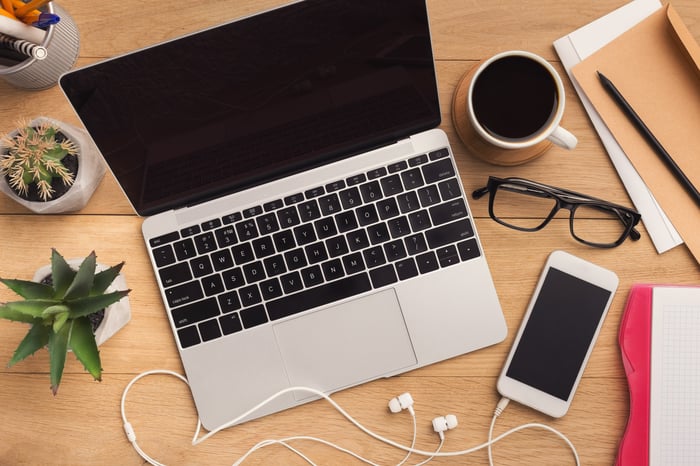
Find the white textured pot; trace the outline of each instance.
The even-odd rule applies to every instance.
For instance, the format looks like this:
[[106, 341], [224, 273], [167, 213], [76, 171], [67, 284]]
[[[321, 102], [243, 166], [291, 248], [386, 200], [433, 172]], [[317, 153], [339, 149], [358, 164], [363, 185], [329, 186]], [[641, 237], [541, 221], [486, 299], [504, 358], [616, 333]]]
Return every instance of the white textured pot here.
[[[29, 201], [17, 195], [10, 187], [4, 176], [0, 176], [0, 190], [16, 202], [36, 213], [58, 213], [76, 211], [82, 209], [86, 205], [101, 181], [106, 171], [106, 167], [99, 152], [86, 131], [72, 125], [45, 117], [40, 117], [31, 121], [28, 125], [35, 126], [44, 121], [50, 122], [57, 126], [64, 135], [73, 141], [78, 148], [78, 170], [73, 184], [67, 192], [58, 198], [44, 202], [40, 201]], [[0, 142], [0, 154], [4, 153], [5, 147]], [[8, 134], [11, 138], [17, 132]]]
[[[97, 345], [99, 346], [110, 338], [130, 321], [131, 313], [129, 297], [125, 296], [119, 301], [105, 308], [104, 318], [98, 327], [95, 331], [95, 337]], [[120, 273], [106, 291], [110, 292], [122, 290], [128, 290], [124, 276]], [[36, 271], [32, 280], [36, 282], [40, 282], [51, 274], [51, 265], [46, 265]], [[77, 269], [84, 259], [71, 259], [66, 261], [73, 269]], [[98, 263], [96, 267], [97, 272], [107, 269], [108, 267]]]

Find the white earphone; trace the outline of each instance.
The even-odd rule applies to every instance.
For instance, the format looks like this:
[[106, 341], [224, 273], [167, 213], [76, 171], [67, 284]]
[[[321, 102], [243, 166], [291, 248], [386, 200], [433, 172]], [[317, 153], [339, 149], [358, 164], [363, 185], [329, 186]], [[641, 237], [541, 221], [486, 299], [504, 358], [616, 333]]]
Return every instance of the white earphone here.
[[441, 439], [444, 438], [444, 433], [446, 430], [450, 430], [458, 426], [458, 421], [456, 416], [451, 414], [446, 415], [437, 417], [432, 420], [433, 430], [440, 435]]
[[414, 403], [413, 399], [409, 392], [407, 392], [391, 399], [388, 404], [389, 408], [392, 413], [398, 413], [403, 410], [406, 409], [413, 414], [413, 409], [412, 407]]

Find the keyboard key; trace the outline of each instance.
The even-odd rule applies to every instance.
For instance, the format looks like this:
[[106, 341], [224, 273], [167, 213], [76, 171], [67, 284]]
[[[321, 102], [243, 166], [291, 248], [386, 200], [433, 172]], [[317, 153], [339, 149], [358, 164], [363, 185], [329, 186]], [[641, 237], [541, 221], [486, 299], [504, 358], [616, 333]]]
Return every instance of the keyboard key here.
[[377, 208], [380, 218], [384, 220], [397, 216], [400, 214], [396, 200], [392, 197], [393, 198], [383, 199], [377, 203]]
[[336, 236], [329, 239], [325, 242], [328, 253], [330, 257], [337, 257], [346, 254], [349, 250], [346, 240], [344, 236]]
[[282, 228], [287, 228], [292, 227], [299, 224], [300, 222], [299, 216], [296, 208], [292, 206], [293, 207], [288, 207], [277, 212], [279, 223]]
[[184, 237], [194, 236], [195, 235], [201, 233], [201, 227], [198, 225], [193, 225], [184, 228], [180, 230], [180, 234]]
[[467, 208], [465, 202], [462, 198], [460, 198], [430, 208], [429, 210], [432, 221], [435, 226], [465, 217], [468, 215]]
[[413, 231], [416, 232], [429, 228], [431, 224], [427, 209], [416, 212], [414, 212], [408, 215], [408, 219], [410, 224]]
[[257, 326], [266, 323], [268, 320], [265, 309], [262, 305], [259, 305], [240, 311], [240, 315], [244, 328], [249, 328]]
[[319, 218], [321, 215], [318, 205], [317, 201], [314, 199], [311, 200], [298, 205], [299, 217], [305, 222], [312, 221]]
[[360, 185], [360, 191], [362, 199], [366, 203], [370, 203], [378, 200], [382, 198], [382, 195], [380, 185], [378, 181], [372, 181], [367, 183]]
[[217, 219], [213, 219], [208, 221], [201, 224], [201, 227], [203, 231], [207, 231], [215, 229], [221, 226], [222, 224], [221, 220]]
[[195, 277], [201, 277], [213, 273], [213, 267], [209, 258], [209, 256], [201, 256], [193, 259], [189, 262], [192, 272]]
[[306, 288], [318, 285], [323, 283], [323, 277], [321, 269], [317, 264], [312, 266], [301, 270], [301, 276]]
[[428, 244], [431, 248], [436, 248], [450, 243], [454, 243], [474, 236], [474, 232], [468, 219], [463, 219], [458, 221], [440, 226], [431, 230], [426, 231], [426, 237]]
[[450, 159], [448, 158], [422, 166], [425, 182], [429, 184], [437, 182], [455, 176], [454, 168]]
[[196, 253], [196, 249], [192, 240], [188, 238], [181, 241], [179, 241], [173, 244], [173, 248], [177, 259], [181, 261], [189, 259], [195, 257]]
[[314, 224], [317, 234], [318, 239], [322, 240], [328, 238], [337, 234], [338, 232], [335, 225], [334, 219], [331, 217], [326, 217], [316, 221]]
[[413, 258], [409, 258], [400, 261], [394, 264], [397, 272], [398, 278], [401, 280], [405, 280], [413, 277], [418, 275], [418, 271], [417, 267]]
[[259, 231], [264, 235], [274, 233], [280, 229], [275, 213], [267, 213], [267, 214], [259, 216], [256, 220]]
[[284, 253], [285, 262], [286, 262], [288, 270], [295, 270], [306, 266], [307, 264], [306, 257], [302, 248], [298, 248]]
[[324, 216], [333, 214], [337, 213], [341, 211], [341, 204], [339, 198], [337, 194], [334, 193], [320, 198], [319, 197], [318, 201], [321, 212]]
[[152, 251], [156, 265], [159, 267], [162, 267], [176, 262], [175, 255], [172, 246], [168, 244], [157, 248]]
[[279, 199], [277, 199], [263, 204], [263, 208], [265, 212], [270, 212], [281, 208], [285, 205], [284, 204], [283, 200]]
[[349, 232], [346, 236], [350, 250], [355, 251], [369, 247], [369, 240], [365, 231], [361, 229]]
[[[240, 289], [239, 295], [241, 302], [244, 307], [248, 307], [261, 302], [262, 298], [257, 285], [251, 285]], [[244, 324], [245, 326], [245, 319]]]
[[274, 247], [272, 238], [269, 236], [264, 236], [257, 239], [252, 242], [252, 248], [257, 258], [260, 259], [267, 257], [275, 253], [275, 249]]
[[284, 202], [287, 206], [298, 203], [304, 200], [304, 195], [301, 193], [295, 193], [297, 194], [290, 195], [284, 198]]
[[374, 269], [369, 272], [372, 284], [374, 288], [378, 288], [397, 282], [398, 280], [394, 267], [390, 264]]
[[252, 263], [242, 266], [244, 276], [247, 283], [254, 283], [263, 279], [266, 277], [263, 264], [260, 260]]
[[438, 184], [438, 188], [443, 200], [447, 200], [452, 199], [456, 197], [461, 197], [461, 191], [458, 182], [456, 178], [452, 178], [444, 181]]
[[449, 156], [449, 152], [447, 148], [443, 148], [429, 153], [429, 156], [430, 160], [435, 160]]
[[276, 248], [278, 252], [283, 252], [292, 248], [296, 246], [293, 235], [292, 231], [288, 230], [284, 230], [280, 232], [273, 235], [273, 241]]
[[380, 179], [381, 186], [384, 196], [392, 196], [399, 193], [403, 191], [403, 187], [401, 181], [401, 179], [398, 174], [396, 174]]
[[237, 265], [241, 265], [251, 261], [255, 259], [254, 253], [250, 243], [242, 243], [244, 244], [239, 244], [232, 247], [231, 250], [234, 260]]
[[406, 249], [409, 255], [414, 255], [423, 252], [427, 250], [427, 244], [422, 234], [415, 234], [403, 239], [406, 246]]
[[371, 180], [385, 176], [387, 172], [386, 168], [382, 167], [375, 169], [368, 172], [367, 173], [367, 179]]
[[360, 192], [357, 187], [354, 187], [344, 190], [339, 193], [339, 197], [343, 208], [346, 209], [350, 209], [354, 208], [358, 206], [362, 203]]
[[447, 267], [451, 265], [454, 265], [460, 262], [459, 255], [458, 257], [457, 248], [453, 245], [448, 245], [439, 248], [435, 251], [440, 265], [442, 267]]
[[393, 238], [397, 238], [405, 235], [411, 233], [411, 232], [408, 220], [406, 216], [402, 216], [394, 219], [392, 219], [387, 222], [390, 233]]
[[342, 180], [339, 180], [325, 185], [325, 188], [327, 192], [332, 192], [337, 191], [346, 187], [346, 183]]
[[415, 257], [418, 268], [421, 274], [423, 274], [437, 270], [439, 266], [436, 255], [433, 251], [429, 251]]
[[367, 232], [370, 242], [374, 245], [382, 243], [390, 240], [391, 238], [386, 224], [382, 223], [378, 223], [367, 228]]
[[425, 154], [423, 154], [412, 158], [408, 160], [408, 163], [409, 167], [414, 167], [428, 162], [428, 156]]
[[280, 254], [265, 259], [264, 262], [265, 269], [267, 276], [272, 277], [287, 272], [283, 256]]
[[313, 188], [304, 192], [306, 199], [310, 199], [318, 197], [326, 193], [324, 187], [320, 186], [320, 187]]
[[195, 302], [191, 304], [175, 309], [171, 311], [174, 322], [177, 328], [205, 320], [219, 315], [219, 309], [215, 298], [210, 298], [205, 300]]
[[363, 174], [359, 174], [346, 178], [346, 182], [348, 186], [352, 186], [357, 185], [363, 183], [367, 180], [366, 176]]
[[368, 268], [377, 267], [375, 266], [383, 265], [386, 261], [381, 245], [376, 247], [370, 248], [363, 251], [363, 256], [366, 264]]
[[211, 259], [213, 264], [214, 270], [219, 271], [224, 270], [230, 268], [234, 266], [232, 255], [228, 249], [223, 249], [215, 252], [211, 254]]
[[243, 276], [242, 268], [236, 268], [234, 269], [228, 270], [221, 273], [222, 277], [226, 289], [230, 290], [238, 288], [244, 285], [245, 283]]
[[221, 337], [222, 334], [217, 319], [213, 319], [200, 323], [198, 326], [202, 341], [210, 341], [215, 339]]
[[401, 161], [389, 165], [387, 168], [389, 173], [395, 173], [404, 170], [409, 167], [406, 161]]
[[342, 259], [345, 270], [348, 275], [351, 275], [359, 272], [365, 270], [365, 266], [364, 261], [360, 252], [357, 252], [343, 257]]
[[327, 252], [323, 243], [322, 242], [318, 242], [312, 244], [305, 247], [307, 257], [310, 264], [318, 263], [324, 261], [328, 258]]
[[172, 232], [167, 234], [156, 237], [149, 240], [150, 247], [157, 247], [162, 245], [167, 244], [180, 239], [180, 235], [176, 232]]
[[379, 221], [378, 214], [374, 204], [369, 204], [358, 207], [356, 210], [356, 214], [360, 225], [365, 226]]
[[428, 207], [432, 205], [436, 204], [440, 202], [440, 197], [438, 189], [435, 185], [430, 185], [425, 187], [424, 187], [417, 190], [418, 196], [420, 200], [422, 207]]
[[194, 242], [197, 250], [199, 254], [205, 254], [210, 252], [216, 250], [218, 246], [217, 246], [214, 235], [212, 232], [208, 232], [194, 237]]
[[340, 259], [333, 259], [322, 264], [323, 274], [327, 282], [329, 282], [343, 277], [344, 275], [342, 264]]
[[195, 345], [201, 342], [198, 331], [196, 326], [192, 326], [181, 329], [177, 331], [179, 341], [182, 348], [187, 348]]
[[357, 228], [358, 226], [356, 218], [354, 212], [350, 210], [351, 211], [342, 212], [336, 215], [335, 218], [339, 233], [344, 233]]
[[265, 300], [268, 300], [276, 298], [282, 295], [282, 288], [280, 282], [276, 277], [272, 279], [266, 280], [260, 283], [260, 288], [262, 295]]
[[212, 296], [220, 293], [224, 291], [223, 281], [219, 275], [210, 275], [201, 279], [201, 284], [203, 289], [206, 296]]
[[466, 261], [480, 256], [480, 253], [477, 242], [475, 238], [471, 238], [471, 239], [458, 243], [457, 247], [462, 261]]
[[422, 177], [421, 173], [420, 168], [414, 168], [410, 170], [401, 173], [401, 177], [404, 187], [408, 190], [419, 188], [425, 184]]
[[343, 299], [371, 290], [370, 280], [367, 273], [364, 273], [351, 276], [294, 294], [271, 301], [267, 303], [267, 309], [271, 320], [275, 320], [342, 299]]
[[235, 224], [235, 228], [238, 235], [241, 241], [245, 241], [253, 239], [259, 236], [255, 221], [254, 219], [249, 219]]
[[284, 275], [280, 279], [284, 292], [289, 294], [301, 290], [303, 287], [301, 276], [297, 271]]
[[228, 335], [242, 330], [242, 325], [238, 313], [234, 313], [236, 312], [219, 317], [219, 323], [221, 327], [222, 331], [224, 335]]
[[384, 250], [386, 257], [388, 261], [395, 261], [399, 259], [406, 257], [407, 253], [404, 244], [401, 240], [396, 240], [391, 242], [384, 245]]
[[222, 223], [225, 224], [231, 224], [239, 221], [242, 220], [242, 214], [239, 212], [234, 212], [236, 213], [229, 214], [222, 217]]
[[243, 216], [246, 220], [247, 219], [254, 217], [261, 214], [263, 210], [262, 206], [253, 206], [248, 208], [243, 211]]
[[397, 196], [398, 203], [401, 213], [407, 213], [418, 209], [421, 207], [419, 202], [418, 197], [415, 192], [411, 191]]
[[235, 232], [235, 228], [229, 225], [223, 228], [216, 230], [215, 235], [219, 248], [223, 248], [231, 246], [237, 242], [237, 238]]
[[241, 308], [241, 304], [238, 295], [235, 291], [232, 291], [222, 294], [217, 297], [221, 311], [225, 314], [235, 311]]
[[192, 276], [190, 269], [187, 263], [183, 262], [159, 270], [158, 272], [162, 283], [164, 287], [168, 287], [191, 280]]

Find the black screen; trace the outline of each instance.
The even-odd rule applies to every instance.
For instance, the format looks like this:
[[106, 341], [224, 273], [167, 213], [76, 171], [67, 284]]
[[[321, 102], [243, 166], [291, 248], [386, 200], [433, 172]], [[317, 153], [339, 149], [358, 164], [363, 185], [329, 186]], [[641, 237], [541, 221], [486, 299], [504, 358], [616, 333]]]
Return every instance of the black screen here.
[[425, 0], [308, 0], [246, 18], [68, 73], [62, 77], [59, 83], [138, 213], [145, 215], [198, 202], [357, 153], [438, 125], [440, 117]]
[[551, 267], [546, 276], [507, 372], [507, 376], [565, 401], [568, 399], [609, 298], [612, 292]]

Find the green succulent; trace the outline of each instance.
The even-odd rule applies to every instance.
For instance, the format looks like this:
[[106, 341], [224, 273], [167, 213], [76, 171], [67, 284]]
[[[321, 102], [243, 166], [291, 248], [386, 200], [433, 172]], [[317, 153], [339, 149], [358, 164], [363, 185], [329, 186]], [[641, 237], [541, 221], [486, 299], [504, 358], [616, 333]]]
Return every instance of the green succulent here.
[[0, 304], [0, 317], [12, 321], [27, 323], [31, 325], [27, 334], [17, 348], [7, 367], [9, 367], [31, 355], [45, 346], [49, 351], [51, 391], [56, 395], [62, 375], [68, 350], [72, 350], [76, 357], [95, 380], [101, 380], [102, 370], [99, 353], [89, 316], [120, 300], [128, 294], [130, 290], [106, 292], [109, 286], [119, 274], [124, 262], [96, 273], [96, 256], [94, 251], [86, 257], [76, 272], [56, 250], [52, 248], [51, 265], [51, 285], [24, 280], [0, 278], [1, 282], [24, 299]]
[[0, 175], [8, 177], [10, 187], [17, 191], [21, 195], [27, 196], [30, 184], [34, 184], [41, 199], [45, 201], [52, 199], [54, 191], [51, 184], [54, 178], [59, 178], [67, 187], [74, 183], [74, 175], [63, 165], [63, 159], [68, 155], [74, 155], [78, 154], [78, 148], [71, 140], [59, 135], [60, 131], [54, 124], [45, 120], [34, 126], [28, 123], [20, 125], [16, 132], [2, 138], [3, 151], [0, 155]]

